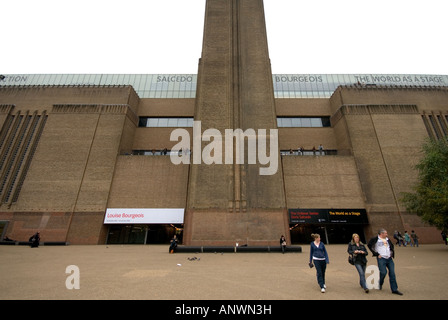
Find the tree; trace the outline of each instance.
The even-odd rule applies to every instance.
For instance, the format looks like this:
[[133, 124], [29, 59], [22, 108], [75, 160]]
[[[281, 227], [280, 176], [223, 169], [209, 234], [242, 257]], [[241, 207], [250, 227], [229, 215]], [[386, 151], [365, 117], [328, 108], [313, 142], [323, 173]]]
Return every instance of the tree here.
[[421, 217], [423, 221], [428, 223], [444, 231], [448, 230], [448, 137], [438, 140], [427, 140], [422, 147], [423, 155], [422, 159], [416, 166], [418, 173], [418, 181], [413, 188], [414, 192], [402, 193], [401, 201], [409, 212], [414, 213]]

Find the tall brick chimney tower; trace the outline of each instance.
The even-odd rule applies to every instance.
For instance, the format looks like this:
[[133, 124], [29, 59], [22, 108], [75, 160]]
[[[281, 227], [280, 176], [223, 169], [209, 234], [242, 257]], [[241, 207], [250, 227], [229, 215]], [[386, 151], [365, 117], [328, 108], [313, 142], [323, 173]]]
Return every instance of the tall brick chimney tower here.
[[[263, 0], [207, 0], [206, 5], [202, 55], [199, 64], [195, 111], [195, 121], [201, 121], [201, 131], [213, 128], [219, 130], [224, 138], [225, 129], [255, 129], [266, 129], [268, 134], [277, 127], [276, 121], [272, 75], [268, 51]], [[245, 162], [242, 164], [209, 164], [191, 164], [189, 180], [187, 206], [185, 216], [184, 245], [233, 245], [237, 242], [241, 245], [279, 245], [279, 237], [284, 234], [289, 242], [289, 225], [287, 215], [282, 167], [278, 146], [274, 152], [277, 156], [278, 168], [273, 175], [260, 175], [259, 167], [268, 167], [257, 160], [256, 164], [248, 164], [247, 154], [249, 142], [245, 141]], [[202, 141], [201, 151], [210, 143]], [[267, 152], [271, 149], [267, 138]]]

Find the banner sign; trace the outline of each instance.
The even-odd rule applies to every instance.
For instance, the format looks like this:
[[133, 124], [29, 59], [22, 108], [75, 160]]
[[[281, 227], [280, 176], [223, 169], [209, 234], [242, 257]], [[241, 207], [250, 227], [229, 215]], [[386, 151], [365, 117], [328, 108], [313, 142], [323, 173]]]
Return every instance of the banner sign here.
[[105, 215], [104, 224], [183, 224], [184, 216], [184, 208], [155, 208], [151, 209], [145, 208], [146, 209], [126, 208], [108, 208]]
[[367, 213], [365, 209], [288, 209], [290, 221], [291, 224], [302, 223], [316, 224], [327, 223], [336, 223], [359, 224], [368, 224]]
[[[0, 83], [0, 87], [16, 85], [67, 85], [72, 86], [95, 85], [131, 85], [136, 91], [140, 98], [194, 98], [196, 94], [197, 80], [197, 74], [76, 74], [3, 74]], [[448, 75], [414, 74], [272, 74], [275, 98], [308, 98], [312, 97], [321, 98], [331, 96], [338, 86], [343, 85], [380, 86], [448, 86]]]
[[290, 223], [328, 223], [328, 217], [327, 210], [323, 209], [289, 209]]

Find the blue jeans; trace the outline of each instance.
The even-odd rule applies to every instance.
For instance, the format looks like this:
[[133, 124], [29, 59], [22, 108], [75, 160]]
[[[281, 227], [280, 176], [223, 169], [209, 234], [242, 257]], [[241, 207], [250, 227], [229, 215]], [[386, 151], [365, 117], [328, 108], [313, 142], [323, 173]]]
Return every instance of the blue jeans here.
[[325, 282], [325, 277], [326, 265], [327, 265], [325, 260], [313, 260], [316, 269], [317, 275], [317, 281], [320, 287], [320, 288], [324, 288]]
[[377, 258], [378, 266], [380, 273], [380, 277], [379, 284], [381, 289], [387, 274], [387, 268], [389, 271], [389, 277], [390, 287], [393, 292], [398, 290], [398, 286], [396, 280], [395, 270], [394, 262], [392, 258], [387, 259], [385, 258]]
[[365, 264], [361, 264], [355, 263], [355, 266], [359, 274], [360, 280], [360, 285], [363, 289], [367, 289], [366, 281], [365, 276], [366, 266]]

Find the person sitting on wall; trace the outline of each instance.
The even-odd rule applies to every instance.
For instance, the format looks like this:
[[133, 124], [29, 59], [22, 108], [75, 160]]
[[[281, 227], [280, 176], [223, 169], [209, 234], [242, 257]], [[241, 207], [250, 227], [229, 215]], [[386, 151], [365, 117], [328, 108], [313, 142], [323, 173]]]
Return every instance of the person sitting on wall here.
[[323, 155], [323, 146], [321, 143], [318, 148], [320, 156], [321, 155]]
[[285, 236], [283, 234], [280, 239], [280, 244], [283, 255], [284, 254], [286, 250], [286, 245], [287, 245]]
[[37, 248], [39, 245], [40, 240], [40, 236], [39, 232], [37, 232], [29, 238], [29, 242], [31, 242], [30, 246], [32, 247], [30, 248]]

